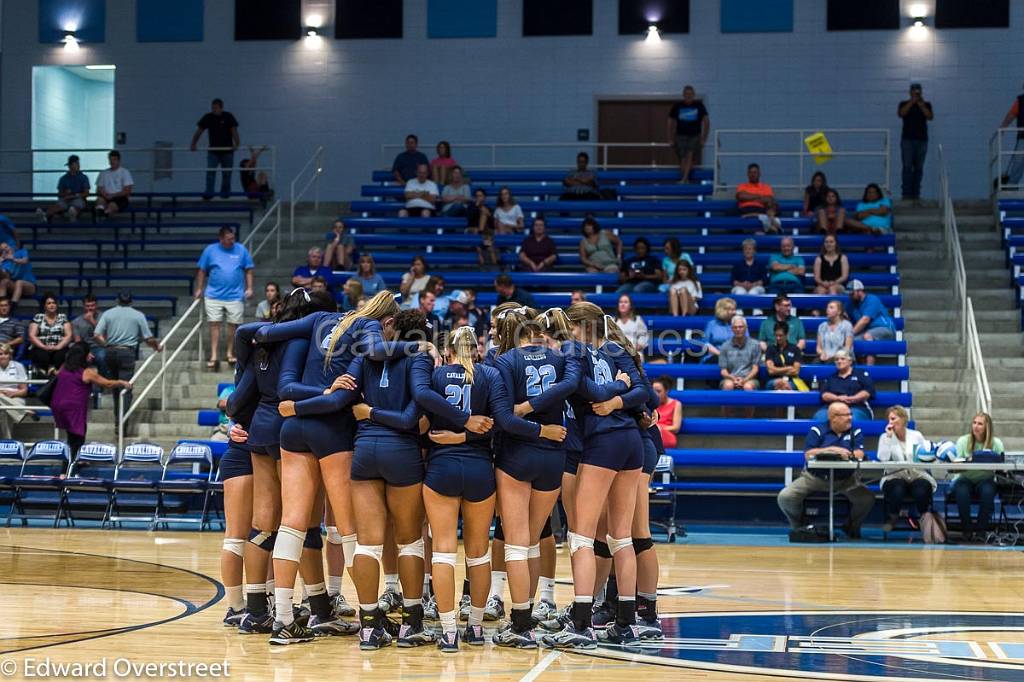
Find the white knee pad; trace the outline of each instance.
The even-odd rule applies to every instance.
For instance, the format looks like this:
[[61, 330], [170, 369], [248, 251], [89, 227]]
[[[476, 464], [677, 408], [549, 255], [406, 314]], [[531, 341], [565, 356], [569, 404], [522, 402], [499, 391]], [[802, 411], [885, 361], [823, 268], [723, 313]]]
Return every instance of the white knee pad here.
[[341, 543], [344, 555], [344, 564], [346, 568], [351, 568], [354, 560], [354, 557], [357, 544], [357, 535], [353, 533], [354, 534], [346, 535], [341, 537]]
[[466, 556], [466, 567], [473, 567], [481, 565], [490, 564], [491, 562], [491, 552], [489, 548], [488, 550], [483, 556], [472, 558]]
[[570, 556], [571, 556], [581, 549], [588, 548], [592, 550], [594, 547], [594, 539], [569, 531], [567, 535], [569, 546]]
[[540, 558], [541, 554], [540, 544], [539, 543], [532, 545], [528, 548], [528, 558], [531, 559]]
[[306, 537], [306, 530], [299, 530], [284, 526], [280, 526], [273, 551], [273, 559], [280, 559], [299, 563]]
[[421, 559], [424, 558], [425, 553], [424, 542], [422, 538], [418, 538], [415, 542], [407, 544], [398, 544], [398, 557], [408, 556], [417, 557]]
[[245, 541], [244, 539], [236, 538], [224, 538], [222, 545], [222, 549], [239, 557], [243, 556]]
[[625, 548], [632, 546], [632, 538], [628, 537], [619, 539], [614, 538], [608, 534], [606, 538], [609, 549], [612, 555]]
[[443, 564], [451, 566], [454, 570], [456, 563], [457, 553], [444, 553], [436, 551], [432, 553], [432, 564]]
[[343, 539], [338, 530], [337, 526], [327, 526], [326, 529], [327, 533], [326, 538], [327, 542], [331, 544], [336, 545], [342, 544]]
[[529, 547], [506, 544], [504, 550], [505, 562], [516, 561], [526, 561], [529, 557]]
[[353, 552], [353, 562], [355, 556], [360, 555], [366, 556], [372, 558], [380, 565], [384, 549], [383, 545], [365, 545], [357, 544]]

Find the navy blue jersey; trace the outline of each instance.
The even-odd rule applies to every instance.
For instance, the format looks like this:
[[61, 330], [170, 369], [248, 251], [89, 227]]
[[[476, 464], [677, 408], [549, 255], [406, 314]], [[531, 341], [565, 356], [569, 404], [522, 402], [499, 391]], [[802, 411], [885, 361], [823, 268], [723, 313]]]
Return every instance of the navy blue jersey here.
[[249, 362], [244, 367], [240, 362], [236, 368], [235, 391], [229, 396], [226, 403], [225, 414], [233, 421], [237, 423], [247, 430], [252, 420], [254, 414], [259, 404], [259, 395], [256, 380], [256, 373]]
[[[634, 410], [634, 416], [637, 420], [641, 437], [647, 440], [652, 440], [653, 436], [650, 429], [645, 429], [639, 426], [639, 421], [643, 415], [655, 412], [660, 403], [660, 401], [648, 377], [644, 376], [644, 382], [646, 393], [646, 399], [645, 404]], [[654, 428], [655, 432], [658, 429]]]
[[[637, 423], [630, 411], [644, 404], [648, 398], [647, 388], [632, 359], [621, 346], [612, 342], [607, 342], [598, 349], [586, 346], [583, 353], [581, 377], [578, 389], [572, 400], [577, 419], [582, 419], [584, 440], [615, 430], [627, 428], [637, 428]], [[617, 395], [621, 397], [624, 407], [605, 416], [596, 415], [591, 408], [591, 403], [606, 401]], [[630, 377], [630, 388], [626, 387], [625, 383], [614, 378], [620, 370]]]
[[249, 443], [254, 446], [277, 445], [280, 441], [280, 432], [284, 419], [280, 414], [278, 407], [280, 402], [278, 392], [282, 364], [287, 344], [259, 344], [252, 353], [252, 367], [255, 373], [259, 399], [259, 404], [254, 414], [249, 432]]
[[[469, 415], [492, 416], [500, 431], [533, 441], [540, 439], [540, 425], [515, 416], [512, 403], [498, 370], [478, 363], [474, 368], [474, 376], [472, 385], [465, 384], [465, 370], [462, 365], [449, 364], [428, 372], [429, 368], [418, 365], [413, 369], [413, 394], [415, 399], [429, 414], [432, 429], [462, 432]], [[491, 459], [491, 433], [481, 435], [466, 431], [467, 443], [455, 445], [431, 444], [431, 455], [453, 454]]]
[[[526, 417], [530, 421], [544, 425], [564, 425], [563, 411], [566, 398], [577, 390], [580, 376], [580, 363], [576, 357], [539, 345], [530, 345], [510, 350], [497, 358], [496, 365], [509, 392], [513, 404], [529, 401], [534, 410]], [[551, 449], [560, 449], [565, 446], [561, 443], [544, 439], [530, 442], [534, 445]], [[510, 438], [524, 440], [513, 434], [509, 434]]]
[[[288, 341], [278, 391], [281, 400], [300, 400], [317, 396], [346, 370], [357, 356], [379, 361], [417, 351], [417, 342], [385, 343], [380, 322], [369, 318], [357, 318], [338, 340], [334, 347], [330, 362], [325, 366], [325, 359], [332, 334], [344, 316], [337, 313], [317, 312], [295, 321], [264, 326], [255, 333], [255, 340], [260, 343]], [[300, 363], [299, 353], [304, 350], [305, 354]], [[303, 348], [301, 341], [307, 342]]]
[[483, 364], [488, 366], [495, 367], [498, 354], [498, 346], [493, 346], [487, 350], [484, 357]]
[[564, 409], [563, 414], [566, 431], [566, 437], [564, 441], [566, 451], [579, 452], [583, 450], [582, 433], [582, 428], [580, 423], [577, 419], [571, 402], [567, 400], [564, 404]]

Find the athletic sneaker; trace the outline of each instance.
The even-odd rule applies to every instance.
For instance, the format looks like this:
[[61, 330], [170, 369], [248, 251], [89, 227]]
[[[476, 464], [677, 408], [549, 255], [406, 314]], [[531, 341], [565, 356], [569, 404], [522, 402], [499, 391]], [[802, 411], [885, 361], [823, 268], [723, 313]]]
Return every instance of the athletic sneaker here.
[[593, 628], [587, 628], [583, 630], [576, 630], [570, 621], [563, 629], [556, 633], [542, 636], [542, 643], [548, 647], [558, 649], [596, 649], [597, 643]]
[[347, 601], [343, 595], [340, 593], [331, 598], [331, 602], [332, 610], [335, 618], [348, 617], [355, 616], [355, 609]]
[[553, 633], [561, 631], [567, 625], [572, 623], [572, 604], [570, 603], [557, 612], [552, 613], [550, 617], [539, 624], [540, 628]]
[[226, 627], [238, 627], [247, 612], [244, 608], [237, 610], [229, 607], [223, 619], [223, 625]]
[[293, 605], [293, 616], [294, 620], [304, 626], [308, 625], [311, 615], [311, 610], [306, 606], [301, 604], [299, 605]]
[[423, 608], [423, 616], [425, 620], [435, 621], [439, 618], [437, 606], [435, 597], [432, 595], [428, 597], [424, 596], [421, 601]]
[[462, 621], [468, 621], [470, 611], [472, 604], [470, 595], [466, 594], [461, 597], [459, 608], [459, 619]]
[[451, 633], [442, 633], [437, 639], [437, 644], [438, 650], [442, 653], [457, 653], [459, 650], [459, 640], [458, 631]]
[[609, 602], [603, 601], [602, 603], [594, 607], [592, 614], [592, 626], [595, 628], [603, 628], [614, 622], [616, 617], [615, 609]]
[[401, 594], [390, 588], [383, 592], [378, 601], [378, 607], [383, 613], [388, 613], [400, 610], [403, 604], [403, 599]]
[[435, 642], [437, 638], [433, 631], [424, 629], [421, 625], [402, 624], [397, 641], [398, 646], [404, 648], [409, 648], [416, 647]]
[[483, 646], [486, 642], [482, 625], [467, 625], [465, 629], [462, 632], [461, 640], [468, 645], [473, 646]]
[[638, 635], [641, 640], [659, 640], [663, 639], [663, 633], [660, 622], [657, 618], [648, 620], [646, 619], [638, 618], [637, 623]]
[[315, 636], [319, 637], [326, 636], [339, 636], [356, 634], [360, 629], [359, 624], [352, 621], [343, 620], [339, 618], [330, 620], [320, 621], [314, 614], [309, 621], [309, 626]]
[[598, 633], [597, 639], [603, 643], [623, 645], [636, 644], [640, 639], [638, 625], [621, 626], [614, 622], [611, 622], [604, 631]]
[[515, 632], [511, 625], [510, 623], [493, 635], [492, 641], [495, 645], [504, 647], [524, 649], [536, 649], [538, 645], [531, 631], [520, 633]]
[[359, 646], [361, 650], [376, 650], [390, 646], [392, 642], [392, 637], [384, 628], [378, 627], [372, 628], [362, 628], [359, 633]]
[[269, 634], [273, 631], [274, 621], [274, 617], [270, 614], [264, 614], [261, 618], [250, 613], [246, 613], [240, 621], [238, 626], [239, 634], [245, 635], [256, 634]]
[[313, 631], [308, 627], [295, 621], [287, 626], [279, 622], [274, 622], [272, 635], [270, 638], [269, 643], [273, 645], [288, 645], [313, 641], [314, 637]]
[[495, 621], [503, 619], [505, 616], [505, 612], [503, 600], [499, 597], [493, 595], [489, 597], [485, 606], [484, 617], [485, 621]]
[[544, 621], [555, 616], [557, 613], [557, 606], [552, 602], [548, 600], [542, 600], [537, 602], [533, 610], [532, 615], [533, 619], [539, 624]]

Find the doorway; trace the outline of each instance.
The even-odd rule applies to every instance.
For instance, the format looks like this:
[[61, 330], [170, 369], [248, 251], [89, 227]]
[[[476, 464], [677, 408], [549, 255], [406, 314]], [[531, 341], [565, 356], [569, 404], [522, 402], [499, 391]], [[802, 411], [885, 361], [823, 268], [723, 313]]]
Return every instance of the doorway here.
[[[598, 99], [598, 139], [603, 143], [666, 143], [670, 140], [666, 135], [669, 110], [678, 97], [674, 96], [654, 96], [640, 99]], [[662, 166], [671, 167], [679, 164], [673, 151], [666, 147], [652, 148], [609, 148], [606, 164], [614, 166]]]
[[37, 193], [55, 193], [58, 180], [64, 171], [69, 154], [76, 153], [80, 156], [81, 169], [88, 175], [93, 189], [99, 171], [107, 167], [106, 152], [114, 146], [114, 86], [116, 69], [114, 65], [89, 65], [85, 66], [35, 66], [32, 73], [32, 149], [55, 150], [32, 153], [32, 192]]

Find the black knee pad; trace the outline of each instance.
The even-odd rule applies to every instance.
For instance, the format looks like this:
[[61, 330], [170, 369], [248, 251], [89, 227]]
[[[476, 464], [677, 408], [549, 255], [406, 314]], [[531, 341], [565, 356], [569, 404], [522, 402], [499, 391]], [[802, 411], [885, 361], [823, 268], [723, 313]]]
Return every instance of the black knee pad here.
[[500, 517], [496, 517], [494, 524], [494, 530], [493, 537], [495, 540], [499, 540], [504, 541], [504, 537], [503, 530]]
[[541, 532], [540, 537], [542, 539], [550, 537], [553, 535], [550, 516], [549, 516]]
[[594, 552], [597, 557], [610, 559], [613, 558], [607, 543], [599, 540], [594, 540]]
[[260, 548], [262, 550], [268, 552], [272, 552], [276, 541], [277, 531], [261, 531], [252, 527], [249, 537], [249, 542]]
[[303, 548], [321, 550], [323, 546], [323, 539], [320, 527], [307, 529], [305, 539], [303, 543]]
[[638, 555], [643, 552], [653, 548], [654, 542], [650, 536], [646, 538], [633, 538], [632, 542], [635, 553]]

